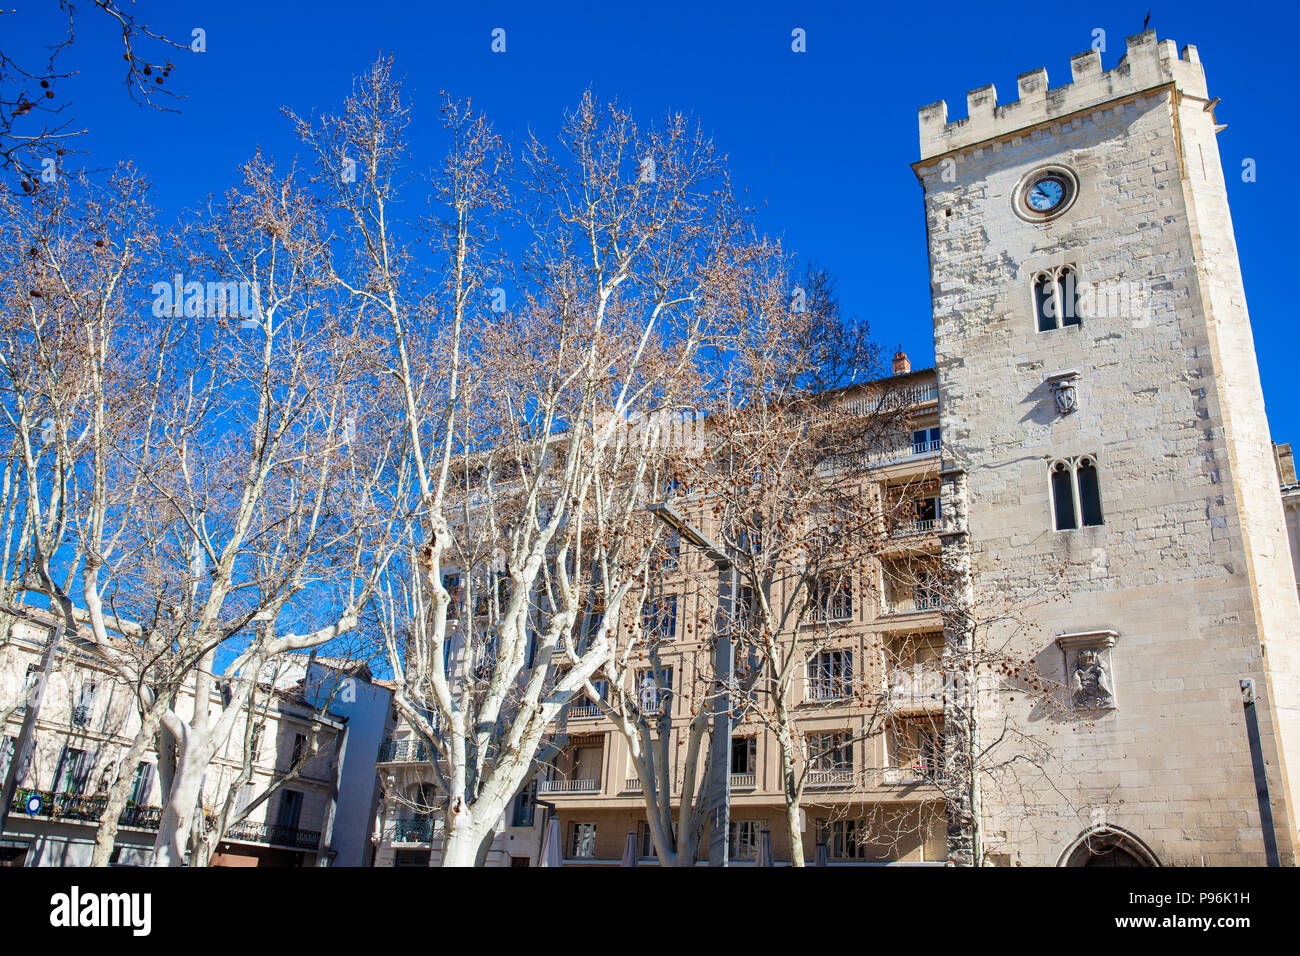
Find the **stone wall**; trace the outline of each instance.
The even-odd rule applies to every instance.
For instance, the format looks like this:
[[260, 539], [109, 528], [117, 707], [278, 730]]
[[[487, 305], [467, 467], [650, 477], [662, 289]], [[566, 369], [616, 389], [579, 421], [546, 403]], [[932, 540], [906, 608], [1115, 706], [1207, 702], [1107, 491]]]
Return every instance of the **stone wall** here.
[[[948, 123], [942, 103], [921, 113], [922, 160], [915, 167], [924, 187], [946, 467], [966, 469], [974, 608], [979, 640], [1017, 646], [1063, 688], [1052, 703], [1009, 687], [981, 702], [983, 734], [1034, 737], [1050, 750], [1049, 760], [1004, 762], [995, 752], [981, 789], [984, 854], [1009, 863], [1054, 864], [1081, 833], [1100, 826], [1134, 834], [1165, 864], [1263, 864], [1265, 856], [1238, 681], [1252, 677], [1264, 696], [1260, 717], [1278, 840], [1285, 860], [1293, 859], [1293, 834], [1278, 725], [1296, 741], [1294, 692], [1300, 617], [1289, 567], [1282, 513], [1272, 472], [1262, 396], [1205, 85], [1193, 47], [1181, 59], [1150, 33], [1130, 39], [1125, 63], [1103, 75], [1087, 54], [1074, 58], [1075, 86], [1049, 92], [1042, 71], [1021, 78], [1022, 107], [995, 107], [976, 90], [970, 122]], [[1068, 265], [1095, 287], [1138, 287], [1141, 307], [1086, 316], [1080, 326], [1037, 332], [1031, 285], [1038, 270]], [[1115, 707], [1075, 712], [1067, 689], [1072, 676], [1056, 637], [1086, 631], [1117, 631], [1110, 657]], [[1048, 468], [1057, 457], [1095, 456], [1105, 524], [1068, 531], [1053, 531]], [[1028, 223], [1013, 210], [1013, 197], [1026, 174], [1048, 163], [1066, 165], [1078, 176], [1078, 195], [1066, 213], [1049, 222]], [[1062, 415], [1045, 378], [1064, 368], [1077, 370], [1077, 410]]]

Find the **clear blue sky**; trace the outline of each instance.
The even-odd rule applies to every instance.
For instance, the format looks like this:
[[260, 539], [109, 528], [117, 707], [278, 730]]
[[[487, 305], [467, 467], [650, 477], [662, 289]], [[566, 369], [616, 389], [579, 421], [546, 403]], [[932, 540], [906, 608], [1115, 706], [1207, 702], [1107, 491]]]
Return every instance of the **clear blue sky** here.
[[[176, 116], [137, 108], [119, 85], [122, 60], [110, 28], [85, 5], [75, 62], [84, 75], [63, 86], [91, 133], [81, 144], [100, 165], [130, 154], [156, 187], [155, 199], [168, 216], [231, 184], [235, 168], [259, 146], [283, 161], [302, 154], [280, 112], [282, 105], [301, 113], [337, 107], [356, 74], [381, 51], [394, 53], [418, 109], [412, 147], [427, 165], [439, 159], [438, 91], [469, 98], [515, 141], [530, 127], [547, 137], [587, 85], [603, 98], [617, 97], [645, 123], [672, 109], [693, 113], [729, 155], [734, 179], [763, 208], [761, 226], [836, 274], [845, 311], [866, 317], [883, 347], [904, 346], [917, 365], [931, 363], [933, 351], [921, 191], [908, 165], [917, 158], [916, 108], [946, 98], [953, 118], [965, 115], [965, 91], [991, 82], [1013, 100], [1017, 74], [1046, 66], [1052, 87], [1069, 82], [1069, 56], [1090, 48], [1095, 28], [1107, 31], [1106, 69], [1122, 56], [1125, 36], [1140, 32], [1149, 1], [1048, 6], [1037, 3], [904, 3], [873, 11], [867, 5], [753, 1], [728, 3], [442, 3], [351, 0], [174, 3], [140, 0], [140, 20], [180, 40], [201, 26], [208, 36], [206, 54], [175, 53], [171, 85], [185, 95]], [[1292, 115], [1297, 70], [1295, 6], [1183, 2], [1152, 6], [1151, 25], [1161, 37], [1198, 46], [1225, 131], [1219, 136], [1274, 440], [1300, 440], [1300, 414], [1288, 385], [1295, 361], [1294, 306], [1282, 302], [1300, 251], [1291, 208], [1277, 215], [1278, 196], [1291, 197], [1298, 135]], [[48, 11], [54, 0], [19, 0], [19, 14], [7, 20], [6, 49], [43, 41], [58, 24]], [[1247, 156], [1257, 161], [1257, 182], [1243, 184], [1238, 171]], [[507, 53], [491, 53], [491, 30], [506, 29]], [[791, 29], [806, 30], [807, 53], [791, 53]]]

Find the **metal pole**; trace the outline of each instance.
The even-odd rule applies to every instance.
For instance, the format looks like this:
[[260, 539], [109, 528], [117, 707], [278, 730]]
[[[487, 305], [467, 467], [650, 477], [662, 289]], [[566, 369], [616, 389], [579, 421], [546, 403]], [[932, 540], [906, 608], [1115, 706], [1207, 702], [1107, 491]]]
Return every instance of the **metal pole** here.
[[729, 863], [730, 753], [733, 721], [731, 691], [734, 680], [734, 653], [733, 634], [736, 575], [734, 564], [719, 564], [718, 622], [715, 652], [715, 677], [719, 685], [714, 699], [708, 799], [710, 824], [709, 863], [710, 867], [727, 867]]

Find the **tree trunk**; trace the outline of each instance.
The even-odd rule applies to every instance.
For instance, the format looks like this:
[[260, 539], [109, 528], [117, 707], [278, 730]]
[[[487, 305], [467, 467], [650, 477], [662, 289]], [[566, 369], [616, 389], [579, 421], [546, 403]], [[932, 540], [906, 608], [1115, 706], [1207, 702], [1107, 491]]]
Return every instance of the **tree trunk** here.
[[791, 849], [791, 866], [798, 867], [805, 867], [805, 860], [802, 837], [802, 831], [799, 824], [800, 808], [800, 802], [787, 800], [786, 809], [786, 820]]
[[171, 790], [162, 812], [158, 834], [155, 841], [152, 866], [183, 866], [185, 859], [185, 851], [195, 811], [200, 799], [206, 761], [199, 759], [196, 752], [197, 748], [183, 747]]
[[160, 700], [142, 715], [141, 728], [119, 767], [117, 778], [111, 786], [107, 803], [100, 820], [91, 862], [92, 867], [108, 866], [115, 846], [121, 813], [125, 810], [134, 777], [134, 769], [139, 763], [158, 729], [160, 712], [166, 701]]
[[479, 849], [483, 839], [483, 835], [473, 821], [464, 819], [466, 815], [463, 813], [454, 815], [449, 814], [444, 829], [440, 857], [440, 865], [444, 867], [473, 867], [478, 863]]

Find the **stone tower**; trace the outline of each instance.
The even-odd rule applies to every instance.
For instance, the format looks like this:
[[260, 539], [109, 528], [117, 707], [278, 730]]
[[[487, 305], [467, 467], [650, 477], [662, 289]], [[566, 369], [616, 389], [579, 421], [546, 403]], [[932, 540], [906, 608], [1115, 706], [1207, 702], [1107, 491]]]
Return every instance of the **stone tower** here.
[[[1054, 684], [1048, 692], [1015, 691], [1014, 680], [978, 697], [971, 721], [949, 706], [950, 732], [971, 723], [982, 748], [1003, 740], [977, 767], [977, 786], [950, 800], [950, 858], [1014, 864], [1294, 864], [1300, 765], [1300, 616], [1255, 354], [1216, 135], [1219, 131], [1197, 51], [1146, 32], [1130, 39], [1120, 64], [1106, 72], [1096, 51], [1071, 58], [1072, 83], [1051, 90], [1044, 68], [1019, 76], [1017, 101], [999, 105], [992, 85], [968, 93], [968, 118], [950, 122], [943, 101], [919, 110], [921, 160], [913, 165], [924, 190], [945, 465], [944, 564], [969, 603], [964, 625], [948, 625], [948, 650], [1023, 656]], [[965, 801], [979, 827], [953, 825]]]

